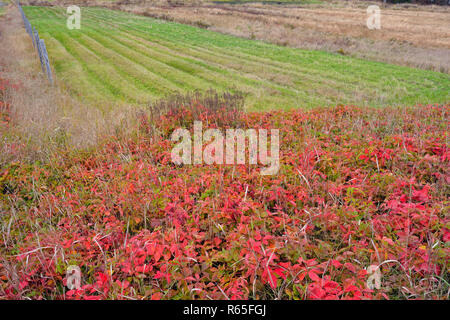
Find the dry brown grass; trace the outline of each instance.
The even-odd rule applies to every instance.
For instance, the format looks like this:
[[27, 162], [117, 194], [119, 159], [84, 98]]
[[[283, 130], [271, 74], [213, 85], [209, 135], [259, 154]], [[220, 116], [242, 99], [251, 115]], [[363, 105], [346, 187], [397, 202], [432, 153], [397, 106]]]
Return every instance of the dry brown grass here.
[[[209, 122], [215, 126], [221, 128], [241, 126], [244, 125], [240, 121], [244, 108], [245, 95], [240, 92], [233, 93], [229, 92], [224, 92], [220, 93], [212, 89], [203, 92], [201, 91], [190, 92], [186, 94], [179, 93], [159, 100], [149, 105], [148, 110], [148, 124], [157, 124], [161, 122], [161, 119], [168, 116], [179, 117], [179, 127], [187, 127], [192, 125], [187, 118], [192, 118], [192, 120], [205, 121]], [[184, 113], [189, 109], [189, 115]]]
[[366, 25], [366, 8], [368, 3], [340, 2], [319, 6], [289, 6], [254, 4], [231, 5], [227, 4], [205, 4], [178, 6], [157, 6], [152, 3], [135, 3], [123, 1], [118, 3], [102, 2], [103, 6], [159, 18], [207, 28], [211, 30], [247, 38], [263, 40], [278, 44], [300, 48], [323, 50], [373, 60], [449, 73], [450, 69], [450, 9], [444, 7], [411, 5], [407, 6], [390, 6], [382, 8], [381, 30], [369, 30]]
[[54, 86], [50, 85], [46, 77], [41, 71], [39, 60], [33, 46], [30, 38], [24, 29], [20, 15], [16, 7], [9, 6], [0, 24], [0, 74], [2, 78], [7, 79], [12, 83], [18, 85], [18, 89], [9, 90], [5, 99], [11, 103], [11, 126], [6, 130], [0, 130], [1, 147], [0, 152], [0, 165], [11, 161], [26, 160], [33, 161], [38, 160], [45, 161], [64, 148], [76, 149], [89, 147], [95, 145], [100, 137], [105, 135], [122, 133], [132, 128], [136, 120], [135, 113], [123, 106], [119, 109], [112, 106], [108, 109], [96, 107], [76, 100], [61, 86], [57, 78]]
[[[146, 4], [112, 3], [103, 5], [123, 10], [206, 27], [212, 30], [244, 37], [259, 39], [295, 47], [332, 51], [370, 59], [448, 72], [450, 68], [449, 24], [445, 19], [449, 13], [449, 9], [416, 6], [412, 9], [385, 9], [382, 20], [383, 30], [372, 32], [364, 28], [363, 10], [354, 4], [341, 9], [337, 6], [301, 7], [286, 8], [281, 6], [252, 4], [235, 6], [198, 4], [178, 7], [158, 6]], [[95, 145], [99, 137], [110, 134], [129, 134], [136, 126], [136, 110], [121, 105], [119, 109], [112, 105], [96, 107], [72, 98], [56, 77], [56, 86], [50, 86], [40, 70], [39, 62], [29, 37], [24, 30], [18, 10], [10, 4], [0, 24], [0, 71], [2, 77], [20, 85], [20, 89], [10, 91], [7, 98], [11, 103], [12, 129], [1, 133], [0, 164], [15, 160], [10, 157], [44, 160], [63, 147], [83, 148]], [[19, 145], [24, 146], [25, 152], [17, 153], [9, 152]], [[85, 1], [88, 5], [97, 4], [93, 1]]]

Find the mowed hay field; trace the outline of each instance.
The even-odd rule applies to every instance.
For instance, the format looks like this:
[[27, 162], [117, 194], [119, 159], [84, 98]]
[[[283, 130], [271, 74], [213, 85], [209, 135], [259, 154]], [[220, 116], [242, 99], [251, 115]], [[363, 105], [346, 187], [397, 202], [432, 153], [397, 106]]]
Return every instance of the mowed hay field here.
[[446, 6], [407, 6], [382, 5], [381, 29], [371, 30], [367, 28], [367, 1], [354, 1], [324, 2], [319, 5], [259, 3], [233, 4], [202, 4], [190, 6], [178, 6], [174, 5], [160, 6], [147, 2], [132, 5], [130, 0], [119, 1], [100, 5], [109, 8], [205, 28], [209, 30], [249, 39], [266, 41], [274, 44], [308, 50], [319, 50], [369, 60], [441, 72], [450, 73], [450, 8]]
[[220, 91], [238, 90], [247, 94], [246, 107], [250, 110], [261, 110], [303, 108], [341, 104], [382, 107], [390, 105], [409, 105], [431, 103], [444, 103], [449, 101], [450, 75], [369, 61], [318, 51], [305, 51], [221, 34], [191, 26], [101, 8], [82, 8], [81, 30], [68, 30], [66, 26], [67, 16], [63, 7], [24, 7], [28, 17], [46, 43], [52, 65], [59, 81], [82, 99], [104, 106], [113, 103], [121, 103], [141, 105], [176, 92], [212, 89]]

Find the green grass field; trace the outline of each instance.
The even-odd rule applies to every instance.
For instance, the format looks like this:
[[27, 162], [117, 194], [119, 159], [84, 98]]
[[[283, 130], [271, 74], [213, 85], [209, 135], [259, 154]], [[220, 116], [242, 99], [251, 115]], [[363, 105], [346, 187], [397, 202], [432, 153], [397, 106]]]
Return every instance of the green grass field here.
[[352, 104], [363, 106], [412, 105], [420, 103], [442, 103], [450, 101], [450, 75], [369, 61], [318, 51], [309, 51], [289, 48], [225, 35], [194, 27], [100, 8], [82, 8], [81, 30], [70, 30], [66, 28], [66, 14], [64, 8], [36, 7], [24, 7], [25, 12], [33, 26], [37, 28], [41, 37], [45, 39], [52, 67], [60, 83], [67, 87], [73, 94], [96, 104], [106, 106], [112, 102], [135, 104], [143, 104], [176, 92], [192, 91], [196, 89], [239, 90], [248, 94], [246, 104], [251, 110], [285, 109], [301, 107], [308, 108], [321, 105]]

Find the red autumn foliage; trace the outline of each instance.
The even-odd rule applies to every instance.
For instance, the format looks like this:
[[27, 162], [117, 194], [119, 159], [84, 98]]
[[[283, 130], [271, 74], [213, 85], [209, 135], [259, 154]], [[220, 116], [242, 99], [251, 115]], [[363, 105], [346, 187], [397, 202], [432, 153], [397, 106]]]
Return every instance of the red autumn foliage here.
[[[95, 152], [65, 152], [51, 163], [12, 163], [0, 170], [1, 223], [8, 231], [2, 239], [0, 267], [0, 297], [6, 299], [27, 297], [35, 299], [209, 299], [336, 299], [445, 298], [448, 288], [448, 246], [450, 231], [448, 215], [449, 174], [448, 121], [450, 106], [429, 105], [406, 108], [376, 110], [345, 106], [307, 110], [239, 114], [239, 122], [250, 128], [280, 128], [280, 172], [272, 176], [260, 176], [258, 166], [211, 166], [205, 165], [177, 166], [172, 163], [170, 133], [182, 116], [185, 124], [193, 121], [186, 112], [166, 117], [157, 124], [160, 136], [141, 135], [131, 139], [108, 138]], [[82, 272], [81, 289], [66, 289], [66, 270], [69, 265], [78, 265]], [[369, 265], [380, 265], [382, 284], [381, 289], [370, 289], [365, 285], [369, 275], [366, 270]]]

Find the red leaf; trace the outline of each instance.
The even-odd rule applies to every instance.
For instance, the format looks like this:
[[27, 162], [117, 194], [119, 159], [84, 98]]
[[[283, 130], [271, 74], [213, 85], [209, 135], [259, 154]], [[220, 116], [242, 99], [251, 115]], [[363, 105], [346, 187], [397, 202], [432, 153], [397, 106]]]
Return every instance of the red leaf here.
[[311, 279], [312, 280], [316, 282], [322, 281], [321, 280], [321, 278], [312, 270], [308, 272], [308, 274]]

